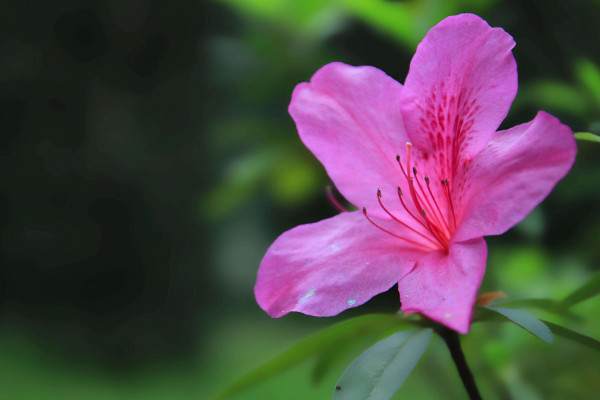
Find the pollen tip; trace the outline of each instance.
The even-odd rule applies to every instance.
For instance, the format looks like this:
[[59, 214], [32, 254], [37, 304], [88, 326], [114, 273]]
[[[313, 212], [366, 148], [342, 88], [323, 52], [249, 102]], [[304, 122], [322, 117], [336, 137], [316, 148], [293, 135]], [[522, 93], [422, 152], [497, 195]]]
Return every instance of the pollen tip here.
[[417, 171], [416, 167], [413, 167], [413, 172], [416, 176], [417, 175]]
[[424, 179], [427, 184], [428, 186], [430, 181], [428, 176], [425, 176]]
[[398, 153], [396, 156], [396, 159], [399, 163], [400, 161], [400, 156]]
[[367, 211], [366, 207], [363, 207], [362, 210], [364, 215], [366, 216], [367, 215]]
[[380, 188], [378, 188], [377, 191], [377, 195], [380, 199], [382, 196], [382, 194]]
[[403, 194], [403, 193], [400, 187], [398, 185], [397, 190], [399, 195], [402, 196]]
[[425, 209], [423, 209], [422, 208], [421, 213], [424, 217], [426, 216], [426, 212]]

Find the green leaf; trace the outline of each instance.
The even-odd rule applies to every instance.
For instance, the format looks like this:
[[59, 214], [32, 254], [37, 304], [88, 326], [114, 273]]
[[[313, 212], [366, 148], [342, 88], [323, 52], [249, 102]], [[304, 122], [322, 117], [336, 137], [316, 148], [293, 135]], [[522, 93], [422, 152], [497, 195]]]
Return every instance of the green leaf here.
[[548, 321], [542, 320], [542, 322], [546, 324], [553, 333], [557, 335], [573, 341], [585, 346], [589, 347], [595, 350], [600, 351], [600, 341], [579, 333], [567, 328], [553, 323]]
[[305, 360], [317, 355], [325, 353], [329, 349], [350, 338], [358, 338], [369, 333], [387, 330], [394, 326], [400, 327], [406, 322], [397, 315], [381, 314], [369, 314], [340, 322], [299, 342], [278, 356], [246, 374], [223, 389], [211, 398], [214, 400], [221, 399], [244, 390], [258, 383], [266, 380]]
[[585, 87], [594, 97], [598, 105], [600, 105], [600, 70], [592, 61], [585, 59], [576, 61], [575, 68], [576, 75], [583, 87]]
[[332, 400], [374, 400], [389, 399], [400, 387], [419, 361], [431, 341], [433, 333], [433, 329], [411, 329], [399, 332], [379, 342], [364, 352], [344, 371], [333, 392]]
[[534, 308], [552, 312], [557, 306], [557, 302], [555, 300], [543, 298], [536, 299], [524, 299], [508, 301], [501, 303], [501, 305], [506, 307], [513, 308]]
[[571, 307], [583, 301], [600, 294], [600, 273], [597, 273], [595, 276], [582, 286], [574, 291], [560, 302], [557, 306], [561, 309], [566, 309]]
[[566, 112], [578, 116], [583, 116], [588, 105], [585, 97], [578, 88], [564, 83], [560, 81], [551, 80], [549, 81], [538, 81], [531, 85], [524, 88], [521, 93], [519, 102], [527, 104], [536, 104], [541, 106], [541, 108], [555, 111]]
[[587, 132], [578, 132], [574, 134], [574, 135], [577, 140], [580, 140], [594, 142], [600, 143], [600, 136]]
[[[360, 337], [347, 337], [336, 342], [336, 346], [332, 346], [318, 355], [312, 373], [312, 379], [315, 384], [320, 383], [328, 374], [332, 370], [343, 365], [346, 366], [354, 359], [368, 348], [379, 341], [397, 332], [399, 329], [398, 325], [394, 325], [384, 330], [379, 330], [375, 332], [366, 333]], [[407, 319], [408, 322], [418, 325], [420, 323], [414, 320]]]
[[495, 312], [503, 316], [507, 319], [531, 333], [544, 341], [551, 344], [553, 340], [553, 335], [550, 329], [542, 322], [531, 314], [523, 310], [514, 309], [497, 307], [482, 307]]

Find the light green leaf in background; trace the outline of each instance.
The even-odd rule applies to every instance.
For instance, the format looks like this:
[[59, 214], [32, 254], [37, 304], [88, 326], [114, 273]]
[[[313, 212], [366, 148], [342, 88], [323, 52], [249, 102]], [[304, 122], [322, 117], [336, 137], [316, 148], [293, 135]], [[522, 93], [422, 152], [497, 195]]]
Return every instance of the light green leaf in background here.
[[598, 107], [600, 107], [600, 70], [597, 65], [590, 61], [591, 60], [584, 59], [578, 60], [575, 64], [575, 72], [577, 77], [581, 83], [592, 95], [596, 101]]
[[589, 141], [594, 142], [600, 143], [600, 136], [587, 132], [578, 132], [574, 134], [574, 135], [577, 140]]
[[266, 20], [294, 30], [308, 37], [323, 37], [335, 31], [337, 27], [342, 27], [345, 20], [354, 19], [361, 20], [375, 29], [394, 38], [411, 50], [415, 48], [430, 28], [449, 15], [456, 14], [467, 8], [483, 11], [497, 0], [427, 0], [408, 2], [396, 2], [381, 0], [309, 0], [302, 1], [288, 0], [214, 0], [229, 4], [244, 13], [258, 19]]
[[557, 80], [546, 80], [542, 81], [538, 81], [521, 89], [518, 97], [515, 101], [518, 106], [525, 104], [530, 105], [534, 105], [538, 108], [547, 110], [554, 113], [568, 113], [575, 116], [584, 117], [589, 107], [588, 102], [579, 87], [574, 86]]
[[550, 329], [541, 321], [531, 314], [523, 310], [514, 309], [497, 307], [482, 307], [482, 308], [493, 311], [501, 315], [507, 319], [531, 333], [549, 344], [553, 342], [553, 335]]
[[417, 364], [431, 341], [433, 333], [433, 329], [412, 329], [399, 332], [379, 342], [360, 355], [344, 372], [334, 389], [332, 400], [389, 400], [401, 386]]
[[290, 348], [280, 355], [250, 372], [223, 389], [211, 399], [215, 400], [225, 398], [239, 392], [279, 374], [291, 367], [309, 358], [326, 352], [331, 348], [348, 339], [356, 339], [373, 332], [383, 332], [395, 326], [399, 329], [406, 322], [397, 315], [381, 314], [371, 314], [343, 321], [311, 336]]
[[583, 301], [593, 297], [600, 294], [600, 273], [597, 273], [595, 276], [579, 288], [574, 291], [562, 300], [558, 305], [559, 309], [566, 309], [571, 307]]

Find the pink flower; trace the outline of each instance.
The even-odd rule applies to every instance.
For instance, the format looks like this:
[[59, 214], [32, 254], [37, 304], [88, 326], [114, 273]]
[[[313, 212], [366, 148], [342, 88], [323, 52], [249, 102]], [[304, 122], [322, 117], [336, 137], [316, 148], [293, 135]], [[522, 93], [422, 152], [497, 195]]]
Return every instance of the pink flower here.
[[504, 131], [495, 132], [508, 111], [518, 89], [516, 63], [511, 51], [515, 42], [503, 29], [491, 27], [476, 15], [464, 14], [446, 18], [430, 30], [417, 49], [404, 86], [372, 66], [353, 67], [340, 63], [327, 64], [314, 74], [310, 82], [299, 84], [294, 91], [289, 109], [302, 140], [325, 167], [333, 182], [348, 201], [359, 208], [316, 223], [299, 226], [281, 235], [270, 247], [261, 263], [255, 288], [256, 301], [271, 317], [280, 317], [292, 311], [318, 316], [331, 316], [364, 303], [374, 296], [398, 284], [402, 311], [419, 313], [461, 333], [468, 333], [475, 299], [485, 271], [487, 248], [483, 236], [502, 234], [520, 221], [544, 198], [573, 165], [576, 149], [572, 131], [551, 115], [540, 111], [532, 121]]

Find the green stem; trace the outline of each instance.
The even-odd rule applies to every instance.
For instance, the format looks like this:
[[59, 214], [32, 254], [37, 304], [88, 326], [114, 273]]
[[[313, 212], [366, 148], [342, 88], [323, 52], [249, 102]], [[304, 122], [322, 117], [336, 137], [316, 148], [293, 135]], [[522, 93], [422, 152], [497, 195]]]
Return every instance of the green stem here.
[[452, 358], [456, 366], [463, 384], [471, 400], [483, 400], [479, 392], [472, 374], [466, 361], [464, 354], [462, 350], [458, 333], [452, 330], [445, 328], [441, 328], [436, 331], [444, 340], [450, 352]]

